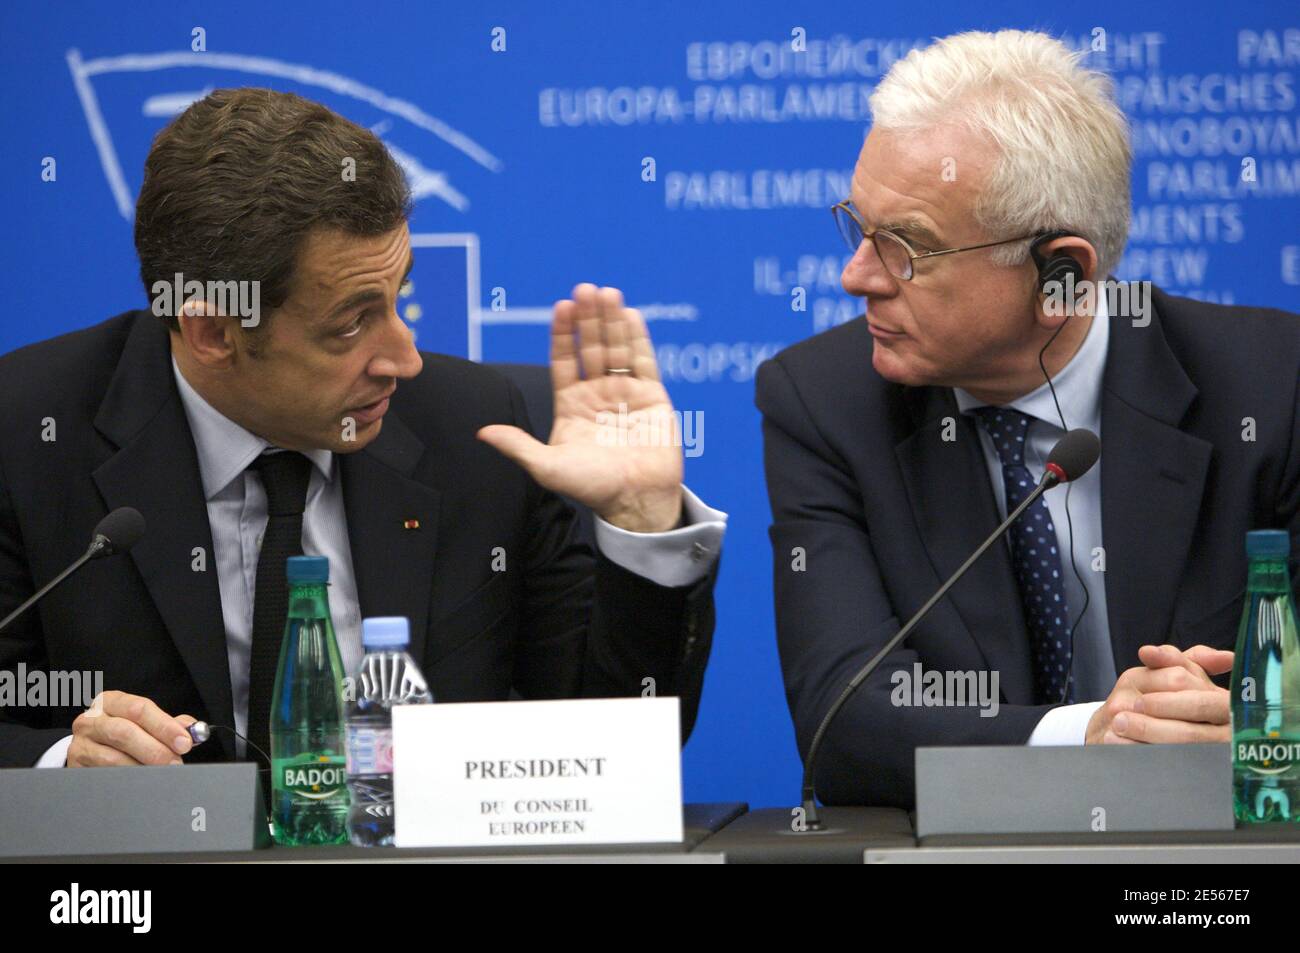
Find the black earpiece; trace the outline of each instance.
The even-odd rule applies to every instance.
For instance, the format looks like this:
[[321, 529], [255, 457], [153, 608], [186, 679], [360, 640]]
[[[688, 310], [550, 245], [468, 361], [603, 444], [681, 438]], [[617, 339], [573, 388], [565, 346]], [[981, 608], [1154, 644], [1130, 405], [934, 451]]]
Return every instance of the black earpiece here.
[[1040, 294], [1046, 294], [1048, 285], [1054, 282], [1059, 282], [1065, 287], [1068, 276], [1072, 275], [1073, 286], [1077, 288], [1084, 278], [1083, 268], [1075, 258], [1063, 252], [1058, 252], [1046, 258], [1038, 251], [1039, 246], [1054, 239], [1073, 234], [1067, 231], [1053, 231], [1045, 234], [1036, 239], [1030, 247], [1030, 252], [1038, 271], [1038, 290]]
[[1039, 289], [1041, 293], [1046, 293], [1047, 286], [1054, 282], [1060, 282], [1063, 287], [1070, 287], [1067, 276], [1073, 275], [1073, 287], [1078, 287], [1083, 279], [1083, 268], [1076, 259], [1065, 253], [1059, 253], [1048, 258], [1039, 269]]

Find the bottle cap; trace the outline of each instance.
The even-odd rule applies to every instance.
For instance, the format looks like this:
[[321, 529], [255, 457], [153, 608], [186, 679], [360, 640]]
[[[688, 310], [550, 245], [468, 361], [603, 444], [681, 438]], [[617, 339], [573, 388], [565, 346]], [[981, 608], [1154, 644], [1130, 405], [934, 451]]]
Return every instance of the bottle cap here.
[[328, 583], [329, 577], [329, 563], [327, 557], [319, 556], [292, 556], [287, 558], [286, 569], [286, 575], [288, 584], [317, 584]]
[[363, 647], [368, 650], [373, 649], [406, 648], [409, 644], [409, 623], [406, 617], [374, 617], [364, 619], [362, 623], [362, 637]]
[[1246, 534], [1246, 553], [1249, 558], [1287, 558], [1290, 553], [1290, 541], [1286, 531], [1269, 529], [1250, 531]]

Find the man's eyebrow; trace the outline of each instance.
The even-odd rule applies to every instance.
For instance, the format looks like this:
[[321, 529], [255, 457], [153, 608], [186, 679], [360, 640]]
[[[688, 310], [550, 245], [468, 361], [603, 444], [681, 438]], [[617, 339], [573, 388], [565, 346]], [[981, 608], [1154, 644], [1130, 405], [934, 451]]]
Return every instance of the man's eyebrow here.
[[[937, 250], [943, 247], [943, 240], [916, 214], [903, 212], [884, 223], [874, 226], [877, 230], [886, 230], [906, 238], [915, 238], [918, 243], [925, 245], [931, 250]], [[869, 229], [873, 227], [859, 205], [850, 197], [849, 202]]]
[[891, 222], [880, 226], [881, 229], [895, 233], [905, 238], [914, 237], [934, 251], [942, 247], [941, 239], [927, 226], [919, 219], [909, 217]]
[[[328, 323], [340, 315], [373, 300], [382, 300], [384, 296], [382, 292], [372, 288], [357, 292], [347, 298], [329, 312], [325, 319], [324, 323]], [[414, 266], [414, 258], [413, 253], [408, 257], [407, 265], [401, 283], [405, 283]]]

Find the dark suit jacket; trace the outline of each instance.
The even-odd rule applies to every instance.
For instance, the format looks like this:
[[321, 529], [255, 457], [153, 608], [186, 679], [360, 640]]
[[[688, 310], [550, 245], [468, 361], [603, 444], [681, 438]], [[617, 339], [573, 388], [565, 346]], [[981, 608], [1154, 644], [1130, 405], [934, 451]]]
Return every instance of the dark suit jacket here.
[[[409, 617], [413, 652], [439, 702], [505, 700], [513, 691], [528, 699], [641, 695], [643, 677], [654, 677], [658, 695], [681, 695], [683, 743], [694, 725], [713, 628], [712, 574], [694, 585], [671, 590], [622, 569], [595, 552], [567, 504], [538, 486], [522, 469], [473, 436], [489, 422], [530, 426], [519, 390], [497, 371], [446, 355], [424, 354], [424, 369], [416, 379], [400, 382], [378, 438], [356, 453], [338, 455], [361, 614]], [[0, 358], [0, 403], [10, 424], [0, 445], [0, 617], [83, 553], [95, 523], [113, 507], [133, 505], [145, 516], [149, 531], [129, 554], [91, 562], [0, 636], [0, 669], [103, 671], [103, 687], [149, 696], [165, 710], [231, 726], [233, 719], [226, 643], [210, 533], [194, 444], [174, 380], [167, 334], [157, 317], [137, 310], [91, 328], [27, 347]], [[29, 766], [70, 727], [78, 708], [0, 708], [0, 766]], [[235, 753], [229, 733], [219, 732], [187, 760], [227, 760]], [[191, 571], [194, 547], [208, 553], [207, 572]], [[492, 571], [492, 550], [506, 549], [506, 572]], [[45, 417], [55, 422], [55, 441], [41, 440]]]
[[[763, 414], [779, 647], [787, 698], [803, 757], [822, 716], [851, 678], [993, 530], [1000, 519], [974, 422], [960, 414], [951, 388], [898, 386], [879, 377], [871, 363], [872, 340], [863, 320], [852, 321], [789, 348], [759, 368], [756, 401]], [[1234, 648], [1245, 579], [1244, 533], [1253, 528], [1285, 528], [1291, 534], [1293, 567], [1300, 563], [1300, 317], [1285, 312], [1211, 305], [1156, 293], [1150, 327], [1113, 317], [1102, 394], [1101, 497], [1108, 621], [1117, 673], [1139, 664], [1137, 648], [1149, 642]], [[1049, 706], [1033, 705], [1029, 639], [1008, 548], [997, 544], [985, 554], [845, 706], [823, 743], [815, 783], [824, 802], [912, 806], [914, 797], [914, 751], [917, 746], [1024, 743]], [[1002, 704], [996, 717], [981, 717], [978, 707], [894, 707], [891, 674], [918, 661], [926, 671], [998, 671]], [[957, 440], [941, 440], [944, 418], [956, 419]], [[792, 570], [792, 549], [806, 552], [806, 571]], [[1255, 441], [1243, 441], [1244, 417], [1255, 418]]]

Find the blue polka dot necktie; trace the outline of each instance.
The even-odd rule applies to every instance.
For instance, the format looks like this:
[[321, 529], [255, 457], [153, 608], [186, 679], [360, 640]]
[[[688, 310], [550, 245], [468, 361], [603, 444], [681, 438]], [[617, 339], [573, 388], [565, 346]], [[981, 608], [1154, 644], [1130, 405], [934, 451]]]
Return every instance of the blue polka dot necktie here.
[[[1036, 705], [1061, 702], [1068, 685], [1072, 697], [1070, 628], [1062, 565], [1054, 525], [1044, 498], [1040, 495], [1009, 528], [1012, 556], [1030, 633]], [[1001, 461], [1006, 495], [1006, 512], [1010, 513], [1032, 493], [1037, 484], [1024, 463], [1027, 430], [1033, 417], [1009, 408], [983, 407], [975, 411], [991, 438]]]

